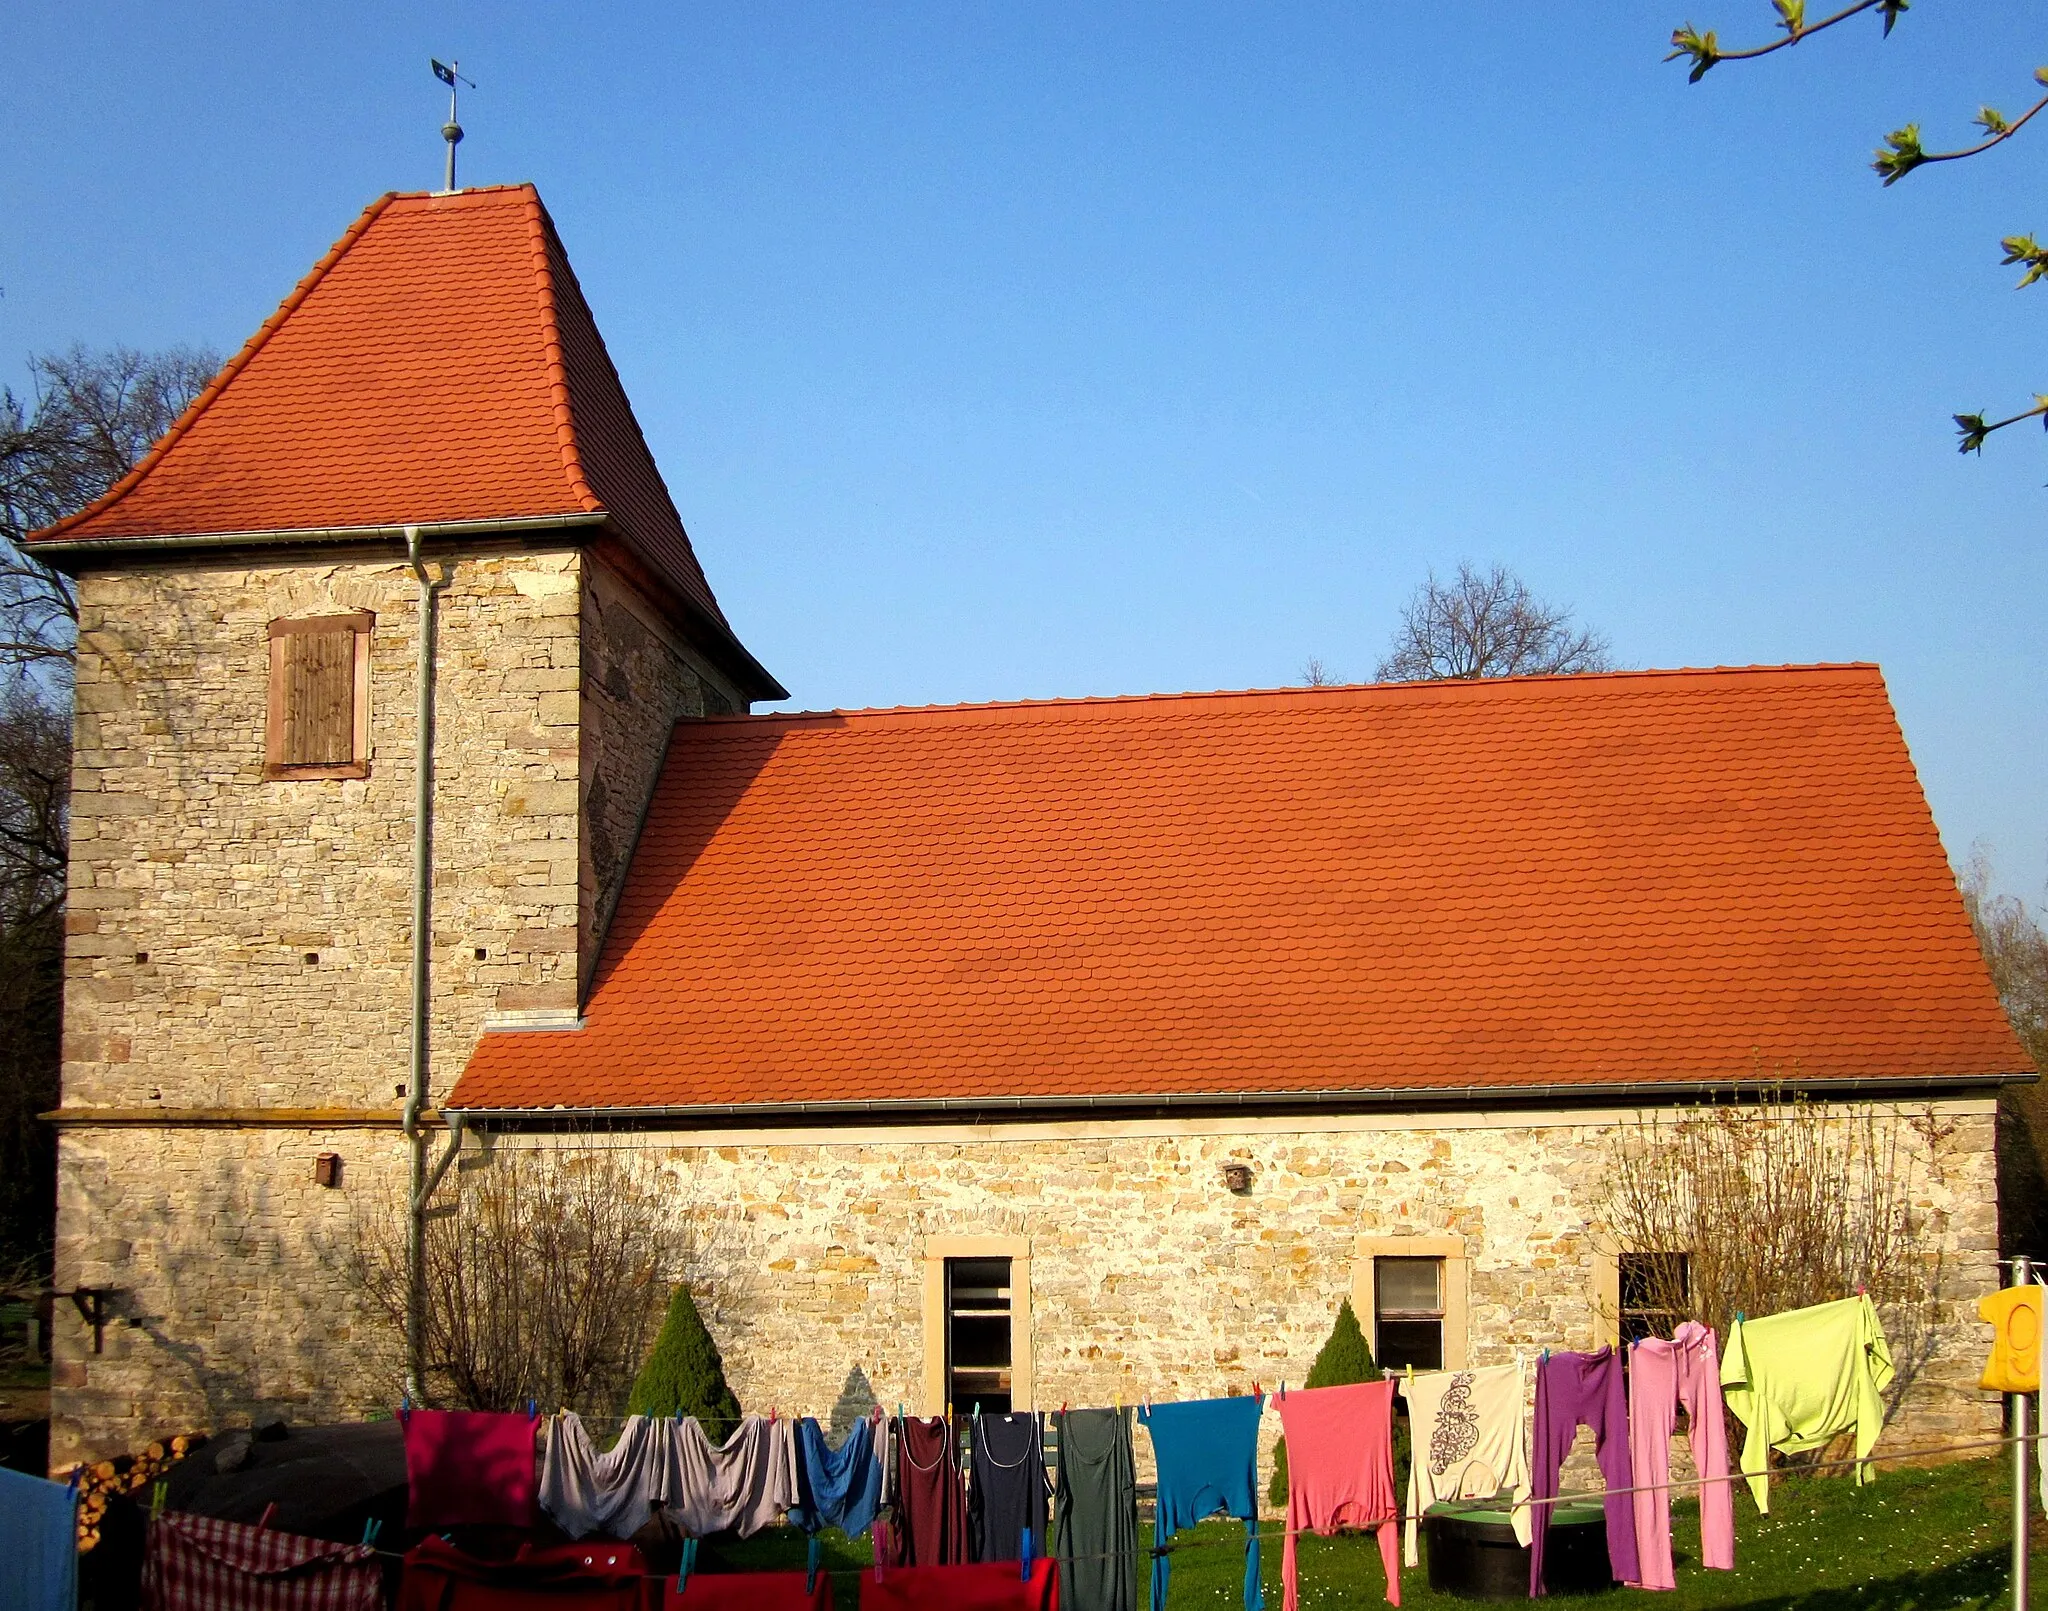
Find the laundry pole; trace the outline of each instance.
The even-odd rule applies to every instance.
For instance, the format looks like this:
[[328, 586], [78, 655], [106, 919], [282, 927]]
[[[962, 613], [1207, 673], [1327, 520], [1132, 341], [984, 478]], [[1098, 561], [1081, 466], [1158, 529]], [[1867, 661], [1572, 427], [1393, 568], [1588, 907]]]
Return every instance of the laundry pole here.
[[[2009, 1395], [2013, 1467], [2011, 1573], [2013, 1611], [2028, 1611], [2029, 1587], [2029, 1534], [2030, 1512], [2029, 1456], [2030, 1452], [2029, 1423], [2030, 1395], [2022, 1392]], [[2015, 1288], [2031, 1284], [2035, 1278], [2031, 1259], [2024, 1256], [2014, 1258], [2010, 1280]]]

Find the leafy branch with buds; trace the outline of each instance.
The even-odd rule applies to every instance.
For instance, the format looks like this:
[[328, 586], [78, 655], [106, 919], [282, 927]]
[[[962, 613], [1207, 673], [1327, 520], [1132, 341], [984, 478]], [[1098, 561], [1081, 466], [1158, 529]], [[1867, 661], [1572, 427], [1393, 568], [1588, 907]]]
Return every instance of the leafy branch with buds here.
[[[1807, 21], [1805, 0], [1771, 0], [1782, 36], [1745, 48], [1724, 48], [1713, 30], [1702, 31], [1689, 22], [1673, 30], [1668, 60], [1689, 61], [1688, 82], [1696, 83], [1721, 62], [1754, 59], [1779, 51], [1863, 13], [1874, 13], [1881, 19], [1883, 36], [1889, 37], [1901, 13], [1910, 9], [1910, 0], [1860, 0], [1816, 21]], [[2048, 105], [2047, 93], [2014, 119], [1985, 104], [1973, 121], [1986, 137], [1975, 143], [1949, 150], [1927, 151], [1919, 123], [1908, 123], [1884, 136], [1871, 165], [1887, 188], [1919, 167], [1977, 156], [2011, 139]], [[2048, 427], [2048, 396], [2036, 395], [2032, 407], [2003, 419], [1991, 420], [1983, 412], [1953, 415], [1960, 437], [1959, 452], [1980, 453], [1989, 435], [2029, 419], [2041, 418]], [[2016, 288], [2025, 288], [2048, 276], [2048, 251], [2030, 235], [2013, 235], [2001, 240], [2004, 265], [2024, 265], [2026, 271]], [[2048, 66], [2034, 71], [2035, 84], [2048, 88]]]

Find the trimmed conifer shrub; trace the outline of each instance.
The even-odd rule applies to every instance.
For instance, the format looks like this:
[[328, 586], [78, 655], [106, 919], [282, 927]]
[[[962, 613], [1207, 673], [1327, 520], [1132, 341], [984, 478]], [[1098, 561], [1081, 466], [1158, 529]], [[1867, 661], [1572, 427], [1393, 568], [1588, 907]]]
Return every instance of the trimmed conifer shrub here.
[[[1381, 1380], [1384, 1374], [1377, 1365], [1347, 1297], [1341, 1304], [1332, 1332], [1314, 1360], [1304, 1387], [1311, 1388], [1346, 1385]], [[1288, 1489], [1286, 1447], [1284, 1437], [1276, 1444], [1274, 1469], [1269, 1491], [1269, 1502], [1276, 1507], [1285, 1507]], [[1398, 1484], [1401, 1449], [1396, 1448], [1396, 1476]]]
[[682, 1415], [696, 1418], [714, 1443], [722, 1443], [735, 1428], [743, 1412], [724, 1376], [720, 1353], [703, 1322], [686, 1282], [675, 1287], [660, 1333], [630, 1392], [628, 1413], [665, 1416]]

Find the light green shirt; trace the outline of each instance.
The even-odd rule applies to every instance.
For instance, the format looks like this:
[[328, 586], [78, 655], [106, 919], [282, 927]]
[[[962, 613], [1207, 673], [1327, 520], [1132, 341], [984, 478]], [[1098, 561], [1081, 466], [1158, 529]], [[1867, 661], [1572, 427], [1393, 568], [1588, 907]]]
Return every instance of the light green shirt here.
[[[1809, 1452], [1854, 1429], [1856, 1460], [1864, 1461], [1877, 1443], [1885, 1417], [1881, 1394], [1895, 1374], [1890, 1352], [1870, 1298], [1860, 1296], [1750, 1321], [1738, 1319], [1730, 1331], [1720, 1370], [1726, 1406], [1748, 1427], [1739, 1462], [1760, 1511], [1768, 1512], [1769, 1451]], [[1868, 1465], [1853, 1467], [1858, 1483], [1873, 1480]]]

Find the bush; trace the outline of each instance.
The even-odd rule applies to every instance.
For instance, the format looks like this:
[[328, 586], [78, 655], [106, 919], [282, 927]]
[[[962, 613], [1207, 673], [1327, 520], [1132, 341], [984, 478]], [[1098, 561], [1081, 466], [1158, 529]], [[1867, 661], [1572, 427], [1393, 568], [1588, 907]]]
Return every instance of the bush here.
[[[1347, 1298], [1341, 1303], [1332, 1332], [1314, 1360], [1304, 1387], [1313, 1388], [1346, 1385], [1381, 1380], [1384, 1374], [1375, 1361]], [[1269, 1502], [1276, 1507], [1285, 1507], [1288, 1487], [1285, 1438], [1276, 1445], [1274, 1471], [1269, 1490]], [[1401, 1450], [1396, 1450], [1397, 1481]]]
[[721, 1356], [700, 1315], [687, 1284], [677, 1284], [655, 1345], [634, 1383], [628, 1400], [628, 1414], [695, 1416], [714, 1443], [723, 1443], [741, 1418], [741, 1407], [724, 1377]]

